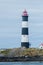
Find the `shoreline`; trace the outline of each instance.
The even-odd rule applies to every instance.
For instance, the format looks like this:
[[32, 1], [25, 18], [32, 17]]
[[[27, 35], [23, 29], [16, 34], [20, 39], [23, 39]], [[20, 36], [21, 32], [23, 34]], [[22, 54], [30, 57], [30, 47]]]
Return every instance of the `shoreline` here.
[[41, 57], [37, 58], [39, 57], [30, 57], [32, 58], [28, 57], [0, 57], [0, 62], [26, 62], [29, 61], [29, 62], [33, 61], [31, 62], [36, 61], [41, 61], [39, 62], [43, 61], [43, 58]]

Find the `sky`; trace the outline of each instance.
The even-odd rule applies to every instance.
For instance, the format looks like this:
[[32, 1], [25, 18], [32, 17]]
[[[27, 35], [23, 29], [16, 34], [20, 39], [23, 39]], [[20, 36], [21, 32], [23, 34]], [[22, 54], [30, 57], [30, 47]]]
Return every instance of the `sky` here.
[[36, 47], [37, 49], [42, 42], [43, 44], [43, 0], [0, 0], [0, 48], [14, 48], [21, 47], [21, 33], [22, 25], [21, 27], [22, 21], [22, 12], [26, 9], [28, 13], [29, 17], [28, 19], [29, 19], [28, 23], [29, 33], [29, 41], [31, 45], [31, 47]]

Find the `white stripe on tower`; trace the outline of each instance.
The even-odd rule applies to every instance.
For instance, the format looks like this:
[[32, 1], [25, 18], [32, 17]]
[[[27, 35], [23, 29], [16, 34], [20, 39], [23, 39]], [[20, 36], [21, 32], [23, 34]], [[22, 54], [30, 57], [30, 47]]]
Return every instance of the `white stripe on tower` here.
[[26, 21], [22, 21], [22, 28], [28, 28], [28, 22]]
[[28, 42], [28, 35], [22, 35], [21, 43], [22, 42]]

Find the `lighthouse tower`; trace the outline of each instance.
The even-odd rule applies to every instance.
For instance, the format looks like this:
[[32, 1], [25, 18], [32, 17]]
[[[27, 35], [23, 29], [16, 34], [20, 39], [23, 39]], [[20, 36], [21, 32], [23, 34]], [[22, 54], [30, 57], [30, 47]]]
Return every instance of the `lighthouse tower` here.
[[24, 10], [22, 14], [22, 34], [21, 43], [21, 47], [24, 47], [29, 48], [29, 41], [28, 36], [29, 38], [28, 29], [28, 14], [26, 10]]

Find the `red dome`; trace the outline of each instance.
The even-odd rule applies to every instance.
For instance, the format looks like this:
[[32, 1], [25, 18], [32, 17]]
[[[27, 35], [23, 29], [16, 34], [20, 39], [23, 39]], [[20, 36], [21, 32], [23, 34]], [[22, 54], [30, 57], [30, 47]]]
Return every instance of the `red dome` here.
[[43, 46], [43, 43], [41, 43], [40, 46]]
[[28, 14], [26, 10], [24, 10], [22, 16], [28, 16]]

